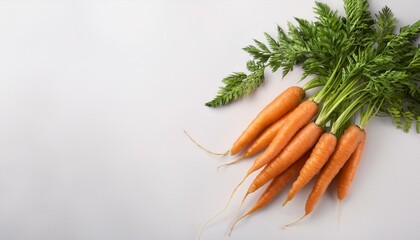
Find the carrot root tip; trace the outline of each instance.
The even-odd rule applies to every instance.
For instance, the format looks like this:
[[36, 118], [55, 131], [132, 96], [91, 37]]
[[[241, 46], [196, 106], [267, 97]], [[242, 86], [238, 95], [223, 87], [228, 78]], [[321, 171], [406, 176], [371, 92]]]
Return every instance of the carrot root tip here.
[[289, 202], [289, 198], [288, 198], [283, 202], [282, 206], [284, 206]]
[[224, 167], [235, 163], [243, 159], [244, 159], [243, 155], [242, 157], [239, 157], [239, 158], [227, 163], [219, 165], [218, 167], [217, 165], [217, 170], [218, 170], [222, 167]]
[[284, 225], [283, 229], [284, 229], [291, 226], [292, 225], [296, 224], [297, 223], [303, 219], [309, 214], [307, 213], [306, 212], [303, 216], [296, 220], [288, 224]]
[[230, 204], [231, 201], [234, 195], [237, 190], [245, 180], [247, 176], [246, 175], [236, 187], [235, 187], [230, 196], [227, 203], [224, 208], [211, 218], [204, 224], [199, 234], [199, 239], [201, 239], [201, 237], [202, 233], [210, 222], [211, 222], [222, 213], [227, 209]]
[[230, 150], [228, 150], [224, 152], [214, 152], [206, 148], [200, 144], [193, 138], [192, 137], [186, 130], [183, 130], [184, 132], [191, 141], [197, 146], [208, 153], [212, 154], [213, 155], [221, 156], [225, 156], [229, 154], [230, 152]]
[[250, 193], [249, 191], [248, 191], [243, 198], [239, 207], [239, 209], [242, 207], [247, 197]]
[[338, 216], [337, 214], [337, 230], [340, 230], [341, 217], [342, 213], [342, 200], [340, 199], [338, 203], [337, 212]]
[[248, 216], [248, 212], [247, 214], [245, 214], [238, 218], [232, 225], [229, 231], [228, 236], [230, 237], [232, 233], [233, 230], [238, 222], [247, 216]]

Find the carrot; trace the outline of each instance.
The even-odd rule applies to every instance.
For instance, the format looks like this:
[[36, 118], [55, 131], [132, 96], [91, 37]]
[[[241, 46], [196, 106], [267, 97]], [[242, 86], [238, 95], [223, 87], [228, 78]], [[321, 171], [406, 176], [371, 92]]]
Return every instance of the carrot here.
[[[313, 117], [317, 114], [318, 110], [318, 105], [311, 100], [308, 100], [303, 102], [296, 108], [286, 117], [285, 121], [273, 140], [264, 152], [256, 158], [252, 166], [247, 172], [244, 177], [235, 188], [232, 193], [230, 199], [236, 191], [250, 174], [259, 169], [265, 165], [278, 155], [289, 142], [298, 131], [304, 126], [308, 124]], [[309, 147], [304, 151], [299, 155], [295, 155], [293, 161], [291, 161], [289, 165], [285, 166], [284, 170], [300, 157], [307, 151], [311, 148]], [[251, 192], [247, 192], [244, 198]], [[273, 176], [265, 182], [269, 180], [276, 176]]]
[[265, 168], [260, 172], [249, 187], [246, 195], [255, 191], [272, 179], [284, 171], [314, 146], [323, 132], [323, 129], [314, 123], [312, 121], [296, 134], [296, 135], [278, 156], [274, 160], [267, 164]]
[[351, 184], [353, 181], [360, 162], [362, 157], [363, 152], [366, 141], [366, 133], [364, 130], [362, 133], [362, 139], [351, 156], [340, 171], [338, 177], [337, 196], [340, 202], [341, 201], [343, 200], [348, 196]]
[[[253, 172], [259, 169], [265, 165], [278, 155], [300, 129], [309, 123], [313, 117], [317, 114], [318, 110], [318, 105], [311, 100], [308, 100], [303, 102], [288, 115], [275, 137], [265, 151], [255, 159], [253, 166], [249, 169], [245, 177], [249, 176]], [[295, 160], [300, 157], [299, 155]]]
[[335, 148], [337, 140], [336, 136], [330, 133], [324, 133], [319, 140], [313, 149], [311, 154], [309, 158], [301, 170], [297, 179], [293, 184], [283, 205], [284, 205], [289, 201], [317, 174], [328, 160]]
[[295, 108], [299, 105], [305, 94], [302, 88], [296, 86], [292, 86], [284, 91], [265, 107], [256, 117], [249, 125], [245, 130], [235, 142], [232, 147], [230, 151], [231, 155], [235, 155], [254, 140], [264, 129], [284, 115], [288, 112]]
[[250, 157], [254, 155], [267, 147], [272, 141], [275, 137], [279, 130], [283, 125], [285, 121], [285, 120], [290, 113], [288, 113], [274, 123], [261, 134], [246, 150], [244, 154], [244, 157]]
[[339, 139], [335, 150], [331, 156], [330, 160], [329, 160], [321, 171], [309, 196], [306, 203], [305, 210], [305, 215], [301, 219], [312, 212], [318, 201], [325, 192], [331, 182], [355, 150], [359, 143], [362, 139], [363, 135], [363, 131], [358, 127], [354, 125], [350, 125], [345, 131], [343, 135]]
[[245, 214], [238, 218], [233, 224], [230, 229], [229, 236], [238, 222], [247, 216], [253, 213], [267, 205], [299, 172], [302, 167], [310, 155], [310, 151], [305, 154], [285, 171], [273, 179], [269, 186], [265, 190], [257, 202], [253, 206], [252, 208], [248, 210]]
[[232, 161], [218, 166], [217, 168], [219, 168], [225, 166], [230, 165], [246, 158], [252, 157], [253, 156], [268, 146], [274, 138], [281, 127], [283, 125], [286, 118], [290, 113], [287, 113], [286, 115], [282, 117], [271, 125], [265, 130], [263, 132], [252, 144], [247, 147], [243, 155], [240, 157]]

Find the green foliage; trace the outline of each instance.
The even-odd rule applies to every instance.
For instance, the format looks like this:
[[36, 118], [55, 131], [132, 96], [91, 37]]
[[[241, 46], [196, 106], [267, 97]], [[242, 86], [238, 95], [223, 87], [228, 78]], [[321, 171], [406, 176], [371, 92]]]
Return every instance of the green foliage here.
[[268, 49], [266, 45], [259, 41], [254, 39], [255, 45], [250, 45], [246, 47], [243, 48], [243, 50], [250, 54], [255, 60], [260, 62], [263, 63], [264, 63], [268, 61], [271, 55], [271, 53], [269, 49]]
[[382, 51], [386, 45], [393, 36], [396, 26], [396, 19], [393, 14], [391, 10], [386, 5], [379, 13], [375, 15], [376, 19], [375, 20], [375, 41], [377, 44], [377, 49], [378, 51]]
[[350, 36], [351, 36], [354, 47], [362, 47], [372, 42], [373, 35], [374, 29], [373, 27], [374, 21], [371, 16], [369, 9], [369, 5], [367, 0], [344, 0], [344, 7], [346, 14], [346, 29]]
[[368, 0], [344, 0], [344, 6], [345, 16], [340, 16], [337, 11], [333, 10], [325, 3], [316, 2], [314, 8], [315, 21], [310, 21], [300, 18], [294, 18], [295, 22], [288, 22], [286, 28], [278, 26], [276, 37], [264, 32], [265, 43], [254, 39], [254, 43], [242, 49], [251, 55], [251, 60], [246, 63], [249, 74], [240, 72], [234, 73], [223, 79], [224, 87], [221, 87], [216, 97], [205, 105], [213, 107], [224, 105], [252, 92], [264, 81], [264, 71], [268, 66], [273, 73], [281, 69], [284, 77], [298, 65], [303, 69], [302, 80], [310, 76], [312, 77], [303, 87], [305, 91], [314, 88], [321, 88], [312, 97], [317, 102], [323, 104], [319, 118], [323, 120], [324, 125], [329, 121], [335, 131], [339, 134], [354, 118], [356, 112], [360, 114], [360, 126], [365, 126], [374, 115], [389, 115], [399, 129], [409, 131], [414, 122], [418, 133], [420, 129], [420, 53], [419, 46], [413, 45], [420, 35], [420, 20], [411, 25], [405, 26], [396, 31], [396, 19], [390, 9], [385, 6], [375, 15], [370, 14]]
[[420, 116], [417, 116], [416, 119], [416, 129], [417, 133], [420, 133]]
[[400, 109], [394, 108], [391, 108], [387, 109], [388, 113], [391, 117], [394, 123], [398, 129], [402, 129], [404, 132], [408, 132], [411, 128], [413, 124], [414, 121], [416, 125], [416, 130], [419, 134], [420, 132], [420, 116], [415, 116], [413, 112], [409, 111], [404, 111]]
[[225, 86], [220, 88], [216, 97], [212, 100], [206, 103], [206, 106], [213, 107], [224, 105], [232, 101], [236, 100], [240, 97], [244, 95], [249, 95], [253, 91], [259, 86], [261, 85], [264, 80], [264, 73], [265, 67], [262, 65], [254, 62], [250, 60], [247, 64], [247, 68], [252, 71], [249, 75], [242, 72], [237, 72], [230, 75], [222, 80]]

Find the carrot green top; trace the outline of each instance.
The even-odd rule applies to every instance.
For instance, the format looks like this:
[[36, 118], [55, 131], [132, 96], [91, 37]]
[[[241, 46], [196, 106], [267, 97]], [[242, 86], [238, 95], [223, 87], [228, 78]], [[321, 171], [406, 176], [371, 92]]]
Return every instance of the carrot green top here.
[[277, 25], [277, 36], [273, 37], [265, 32], [267, 44], [254, 40], [255, 44], [243, 48], [253, 58], [247, 62], [247, 68], [250, 73], [237, 72], [232, 74], [223, 80], [225, 86], [220, 89], [216, 97], [205, 105], [212, 107], [226, 104], [252, 92], [264, 81], [264, 70], [269, 67], [274, 72], [281, 68], [285, 77], [295, 66], [299, 66], [303, 69], [302, 80], [311, 77], [303, 86], [304, 91], [312, 89], [316, 92], [310, 97], [322, 107], [316, 120], [317, 124], [323, 127], [331, 126], [330, 131], [339, 136], [350, 123], [354, 123], [358, 119], [358, 125], [362, 128], [366, 126], [372, 117], [379, 114], [390, 116], [398, 128], [408, 131], [415, 120], [417, 132], [420, 132], [420, 53], [419, 46], [414, 45], [420, 34], [420, 21], [400, 28], [396, 34], [396, 20], [391, 10], [386, 6], [376, 14], [370, 14], [368, 0], [344, 0], [345, 16], [341, 16], [326, 4], [317, 2], [314, 8], [315, 20], [311, 21], [295, 17], [296, 24], [288, 23], [286, 31]]

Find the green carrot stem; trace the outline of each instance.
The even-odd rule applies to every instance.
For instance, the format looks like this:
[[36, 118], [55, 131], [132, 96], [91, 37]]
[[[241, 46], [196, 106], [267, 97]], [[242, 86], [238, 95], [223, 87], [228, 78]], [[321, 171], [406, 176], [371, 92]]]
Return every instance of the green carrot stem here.
[[330, 119], [331, 115], [342, 103], [350, 98], [354, 95], [359, 92], [360, 85], [356, 86], [359, 80], [355, 79], [348, 84], [344, 84], [340, 87], [345, 87], [342, 89], [338, 89], [335, 94], [334, 94], [329, 98], [326, 100], [324, 105], [320, 112], [320, 113], [316, 121], [316, 125], [317, 124], [320, 126], [324, 125]]
[[344, 126], [347, 121], [358, 111], [369, 101], [369, 96], [366, 92], [357, 98], [344, 110], [333, 124], [330, 132], [333, 134], [337, 133], [337, 131]]
[[377, 114], [385, 99], [385, 98], [381, 97], [383, 98], [376, 98], [374, 102], [373, 100], [373, 103], [368, 105], [366, 111], [361, 113], [360, 124], [359, 123], [360, 128], [364, 129], [370, 120]]
[[336, 86], [335, 85], [340, 82], [337, 80], [341, 78], [336, 75], [342, 71], [340, 71], [342, 67], [341, 65], [342, 61], [342, 58], [340, 58], [336, 66], [331, 75], [328, 79], [324, 86], [319, 93], [313, 100], [313, 101], [317, 103], [321, 103], [324, 102], [325, 98], [330, 94], [330, 92], [337, 88], [334, 87]]

